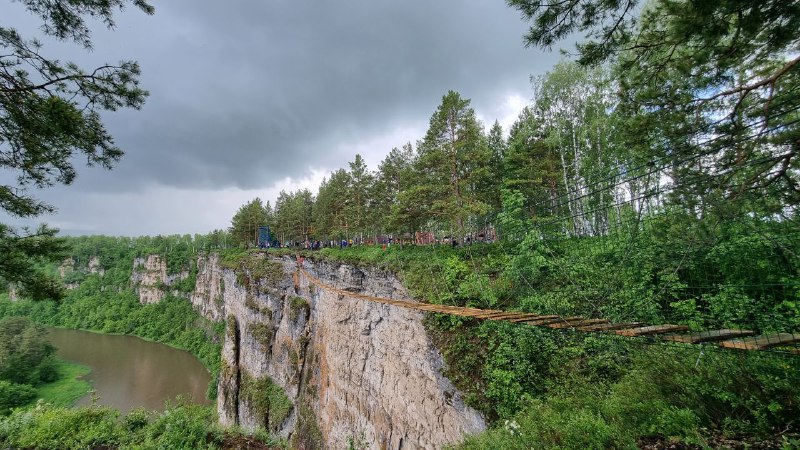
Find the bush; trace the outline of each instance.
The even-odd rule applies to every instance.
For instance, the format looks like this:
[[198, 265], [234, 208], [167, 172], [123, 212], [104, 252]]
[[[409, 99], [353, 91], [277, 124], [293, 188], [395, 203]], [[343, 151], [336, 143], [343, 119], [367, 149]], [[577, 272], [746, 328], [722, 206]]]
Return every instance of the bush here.
[[0, 380], [5, 380], [20, 384], [38, 384], [43, 378], [48, 379], [53, 378], [52, 361], [50, 357], [56, 349], [46, 340], [46, 331], [41, 325], [35, 324], [28, 318], [20, 317], [7, 317], [0, 319]]
[[57, 368], [57, 362], [54, 356], [51, 355], [43, 359], [41, 363], [37, 367], [38, 378], [41, 382], [46, 383], [52, 382], [57, 380], [59, 376]]
[[247, 401], [250, 407], [259, 418], [263, 427], [269, 431], [277, 431], [284, 421], [292, 411], [293, 405], [291, 400], [286, 395], [281, 387], [276, 384], [269, 376], [265, 375], [260, 378], [255, 378], [246, 371], [242, 371], [241, 376], [240, 397]]
[[172, 450], [219, 449], [217, 436], [221, 434], [215, 426], [215, 415], [211, 407], [186, 404], [179, 400], [177, 404], [171, 405], [162, 413], [156, 415], [151, 422], [144, 410], [133, 410], [121, 422], [118, 412], [107, 408], [94, 406], [71, 409], [40, 403], [34, 408], [26, 410], [16, 410], [8, 417], [0, 420], [0, 448], [21, 448], [43, 450], [76, 450], [108, 448], [123, 450], [167, 449]]
[[180, 400], [177, 405], [170, 407], [164, 412], [156, 417], [151, 424], [142, 430], [143, 438], [141, 442], [133, 441], [128, 449], [162, 449], [189, 450], [209, 448], [218, 448], [213, 442], [208, 442], [208, 437], [215, 421], [215, 415], [209, 407], [182, 403]]
[[15, 448], [28, 448], [42, 450], [80, 450], [88, 448], [98, 448], [103, 445], [117, 447], [124, 435], [118, 420], [118, 412], [110, 409], [93, 407], [69, 409], [50, 406], [40, 402], [35, 408], [24, 410], [16, 410], [11, 416], [0, 422], [0, 442], [4, 446]]
[[0, 380], [0, 415], [8, 415], [13, 408], [26, 405], [36, 397], [36, 390], [32, 387], [28, 385], [12, 383], [8, 381]]

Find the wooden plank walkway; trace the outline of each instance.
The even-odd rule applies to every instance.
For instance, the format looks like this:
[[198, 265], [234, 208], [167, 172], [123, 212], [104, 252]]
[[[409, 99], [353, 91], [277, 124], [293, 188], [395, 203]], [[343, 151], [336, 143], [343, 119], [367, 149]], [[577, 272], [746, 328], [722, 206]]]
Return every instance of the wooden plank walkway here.
[[724, 347], [729, 348], [747, 350], [762, 350], [785, 345], [800, 343], [800, 333], [780, 333], [773, 335], [761, 336], [725, 341], [720, 344]]
[[[646, 325], [638, 322], [628, 323], [613, 323], [603, 318], [568, 317], [511, 311], [493, 310], [422, 303], [411, 300], [401, 300], [370, 296], [328, 285], [310, 274], [298, 264], [298, 270], [293, 276], [295, 285], [299, 286], [299, 274], [303, 275], [310, 283], [321, 289], [346, 297], [427, 312], [446, 314], [483, 320], [503, 321], [534, 326], [543, 326], [556, 329], [572, 329], [585, 332], [613, 333], [620, 336], [633, 337], [647, 337], [684, 344], [714, 343], [725, 348], [744, 350], [763, 350], [800, 344], [800, 333], [781, 333], [769, 335], [755, 336], [754, 331], [727, 329], [689, 332], [689, 327], [684, 325]], [[800, 349], [791, 347], [786, 350], [791, 354], [800, 354]]]
[[699, 332], [692, 332], [685, 334], [665, 334], [661, 339], [677, 342], [694, 344], [707, 342], [724, 341], [731, 339], [740, 337], [751, 336], [755, 334], [753, 331], [745, 330], [722, 329], [720, 330], [714, 330]]

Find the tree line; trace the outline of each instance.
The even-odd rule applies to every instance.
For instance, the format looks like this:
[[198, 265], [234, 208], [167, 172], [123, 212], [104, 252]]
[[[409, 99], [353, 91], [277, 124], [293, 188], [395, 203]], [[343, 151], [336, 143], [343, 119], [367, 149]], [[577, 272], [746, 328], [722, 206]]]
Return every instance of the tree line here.
[[[707, 220], [713, 216], [732, 217], [746, 213], [762, 218], [793, 216], [798, 178], [797, 161], [787, 156], [796, 153], [797, 142], [790, 142], [791, 123], [798, 113], [784, 110], [773, 97], [756, 102], [737, 117], [738, 125], [727, 129], [694, 124], [683, 127], [684, 134], [666, 133], [662, 126], [681, 127], [675, 124], [654, 123], [653, 111], [635, 111], [619, 94], [624, 82], [611, 64], [589, 67], [565, 60], [542, 76], [532, 78], [533, 102], [525, 107], [506, 133], [497, 121], [488, 128], [478, 120], [469, 100], [450, 90], [431, 117], [428, 130], [419, 141], [391, 149], [373, 172], [358, 153], [347, 167], [331, 172], [322, 182], [315, 194], [306, 189], [291, 192], [281, 191], [274, 205], [257, 198], [239, 208], [229, 230], [234, 244], [255, 245], [258, 241], [257, 227], [267, 225], [280, 243], [322, 239], [376, 240], [377, 236], [413, 237], [415, 232], [433, 232], [438, 238], [449, 237], [456, 240], [499, 233], [497, 217], [503, 210], [504, 195], [521, 194], [526, 214], [538, 224], [549, 224], [560, 234], [570, 236], [602, 236], [631, 219], [664, 212]], [[681, 121], [718, 119], [719, 109], [684, 111]], [[774, 129], [763, 129], [763, 122], [768, 120]], [[774, 110], [763, 110], [767, 101]]]
[[533, 81], [539, 93], [535, 104], [525, 108], [507, 134], [497, 121], [488, 128], [478, 119], [469, 99], [454, 91], [447, 92], [431, 117], [428, 130], [419, 141], [391, 149], [375, 171], [369, 170], [362, 156], [357, 154], [347, 167], [332, 172], [324, 179], [315, 194], [306, 189], [280, 193], [274, 206], [257, 198], [242, 206], [233, 218], [229, 232], [236, 243], [254, 245], [257, 241], [257, 228], [268, 224], [280, 242], [316, 239], [345, 239], [370, 240], [379, 235], [412, 236], [416, 231], [435, 232], [440, 238], [446, 235], [458, 240], [481, 233], [491, 226], [501, 207], [501, 190], [505, 188], [522, 191], [532, 204], [543, 195], [555, 198], [586, 182], [587, 177], [601, 171], [611, 158], [611, 151], [604, 149], [609, 139], [607, 110], [602, 102], [609, 94], [602, 72], [584, 69], [565, 61], [547, 75]]

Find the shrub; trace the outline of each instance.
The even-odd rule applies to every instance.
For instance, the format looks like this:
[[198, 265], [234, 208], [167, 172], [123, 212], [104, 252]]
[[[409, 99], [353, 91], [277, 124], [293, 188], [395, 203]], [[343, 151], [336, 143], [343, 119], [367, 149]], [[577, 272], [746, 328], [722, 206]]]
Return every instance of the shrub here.
[[290, 312], [289, 316], [291, 321], [295, 321], [301, 316], [306, 317], [310, 309], [310, 306], [307, 300], [303, 298], [298, 296], [293, 296], [290, 301]]
[[0, 415], [8, 415], [13, 408], [26, 405], [36, 397], [36, 390], [31, 386], [22, 384], [18, 384], [3, 380], [0, 380]]
[[[47, 340], [46, 331], [41, 325], [35, 324], [28, 318], [20, 317], [8, 317], [0, 319], [0, 380], [6, 380], [21, 384], [35, 384], [39, 382], [43, 374], [45, 378], [52, 378], [52, 370], [47, 367], [52, 366], [52, 361], [49, 357], [53, 354], [55, 349]], [[40, 366], [44, 366], [41, 373]]]
[[118, 412], [102, 407], [89, 407], [69, 409], [50, 406], [40, 402], [35, 408], [24, 410], [17, 410], [0, 423], [0, 443], [5, 446], [16, 448], [33, 448], [41, 450], [76, 450], [90, 448], [98, 448], [102, 446], [117, 447], [124, 435], [122, 428], [117, 420]]
[[246, 371], [241, 371], [241, 378], [240, 395], [247, 401], [251, 408], [260, 418], [262, 426], [269, 431], [276, 431], [292, 411], [293, 405], [291, 401], [286, 395], [281, 387], [276, 384], [270, 377], [265, 375], [259, 378], [255, 378]]

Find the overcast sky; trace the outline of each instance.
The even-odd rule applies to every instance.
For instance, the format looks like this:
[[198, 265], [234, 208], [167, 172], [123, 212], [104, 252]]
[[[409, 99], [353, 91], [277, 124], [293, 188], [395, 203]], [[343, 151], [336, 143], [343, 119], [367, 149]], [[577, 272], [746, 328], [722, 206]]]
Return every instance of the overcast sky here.
[[[230, 2], [203, 0], [152, 1], [157, 13], [150, 17], [131, 7], [116, 16], [117, 26], [112, 32], [93, 22], [94, 51], [88, 52], [78, 45], [45, 41], [44, 55], [77, 62], [86, 69], [123, 59], [138, 60], [142, 70], [141, 83], [151, 94], [142, 110], [124, 110], [105, 115], [105, 124], [126, 154], [112, 171], [81, 167], [74, 185], [38, 191], [35, 195], [57, 206], [58, 213], [37, 218], [70, 234], [140, 235], [202, 233], [227, 226], [240, 205], [256, 197], [273, 202], [279, 191], [309, 187], [314, 193], [321, 179], [331, 171], [344, 166], [359, 152], [374, 170], [390, 149], [421, 138], [444, 93], [451, 88], [470, 100], [487, 128], [496, 119], [507, 128], [531, 96], [529, 77], [546, 72], [557, 60], [559, 54], [524, 48], [522, 37], [526, 27], [516, 11], [505, 6], [504, 0], [351, 0], [347, 1], [245, 0]], [[16, 2], [3, 2], [0, 20], [3, 26], [15, 26], [27, 37], [36, 36], [38, 23]], [[1, 222], [21, 223], [0, 214]]]

